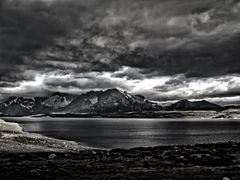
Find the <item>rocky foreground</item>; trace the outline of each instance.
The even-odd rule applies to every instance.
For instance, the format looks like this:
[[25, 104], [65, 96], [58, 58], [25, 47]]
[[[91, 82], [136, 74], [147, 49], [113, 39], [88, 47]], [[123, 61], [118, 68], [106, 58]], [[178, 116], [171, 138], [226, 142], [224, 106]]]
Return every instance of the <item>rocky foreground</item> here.
[[76, 152], [69, 152], [17, 153], [10, 153], [6, 152], [0, 154], [0, 175], [1, 179], [180, 179], [184, 180], [191, 179], [204, 180], [208, 179], [225, 180], [240, 180], [240, 143], [229, 142], [229, 143], [210, 144], [206, 145], [184, 146], [172, 146], [148, 148], [136, 148], [128, 150], [117, 149], [108, 151], [106, 150], [87, 150]]
[[0, 179], [52, 179], [144, 179], [176, 179], [185, 180], [190, 179], [203, 180], [207, 179], [226, 180], [240, 180], [240, 142], [230, 142], [213, 144], [195, 145], [182, 145], [141, 148], [137, 148], [126, 150], [121, 149], [107, 150], [91, 149], [82, 147], [76, 143], [63, 141], [29, 134], [25, 134], [17, 124], [11, 124], [0, 121], [1, 134], [0, 143]]

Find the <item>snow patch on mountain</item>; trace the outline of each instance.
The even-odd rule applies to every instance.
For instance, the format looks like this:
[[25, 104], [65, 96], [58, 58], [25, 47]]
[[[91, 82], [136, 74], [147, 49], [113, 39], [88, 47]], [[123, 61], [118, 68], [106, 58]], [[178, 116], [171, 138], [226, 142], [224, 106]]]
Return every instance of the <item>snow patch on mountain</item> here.
[[90, 99], [91, 104], [93, 104], [93, 105], [98, 103], [98, 97], [94, 97]]
[[29, 110], [33, 108], [33, 105], [32, 105], [28, 106], [30, 105], [27, 106], [23, 104], [20, 104], [20, 106]]
[[73, 98], [68, 97], [70, 98], [59, 96], [53, 96], [49, 98], [43, 102], [43, 106], [44, 105], [48, 107], [51, 107], [55, 109], [62, 108], [68, 106], [73, 100]]
[[13, 97], [15, 98], [10, 98], [9, 100], [4, 103], [5, 108], [6, 107], [10, 106], [14, 104], [17, 104], [21, 106], [21, 107], [29, 110], [32, 109], [35, 103], [35, 99], [34, 98], [22, 97], [23, 98], [17, 97]]

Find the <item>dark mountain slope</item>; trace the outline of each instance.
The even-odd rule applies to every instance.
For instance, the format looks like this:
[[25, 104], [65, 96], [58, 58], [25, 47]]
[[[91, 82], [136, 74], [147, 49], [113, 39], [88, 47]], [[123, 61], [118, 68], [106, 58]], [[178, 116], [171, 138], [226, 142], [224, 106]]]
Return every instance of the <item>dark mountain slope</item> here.
[[168, 110], [186, 110], [184, 111], [189, 110], [221, 110], [224, 109], [220, 106], [209, 102], [205, 100], [200, 101], [196, 101], [192, 102], [187, 100], [182, 100], [168, 107]]

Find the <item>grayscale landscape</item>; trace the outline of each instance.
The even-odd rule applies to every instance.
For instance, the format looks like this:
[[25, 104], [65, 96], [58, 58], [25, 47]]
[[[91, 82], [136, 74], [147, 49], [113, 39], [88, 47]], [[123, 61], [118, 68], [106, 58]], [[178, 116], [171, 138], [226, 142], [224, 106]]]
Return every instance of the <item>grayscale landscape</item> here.
[[227, 180], [240, 180], [240, 55], [240, 0], [232, 0], [107, 0], [0, 0], [0, 179], [30, 179], [126, 179]]

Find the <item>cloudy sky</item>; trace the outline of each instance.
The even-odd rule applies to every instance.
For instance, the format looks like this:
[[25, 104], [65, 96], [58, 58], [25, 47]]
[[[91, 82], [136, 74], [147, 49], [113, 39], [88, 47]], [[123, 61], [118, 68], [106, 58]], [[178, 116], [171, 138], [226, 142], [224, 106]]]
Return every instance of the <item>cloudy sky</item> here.
[[26, 96], [44, 96], [56, 91], [80, 94], [90, 90], [98, 90], [112, 88], [120, 88], [135, 94], [141, 94], [152, 100], [165, 101], [171, 101], [183, 99], [204, 99], [223, 104], [240, 103], [240, 0], [116, 0], [0, 0], [0, 98], [19, 95]]

